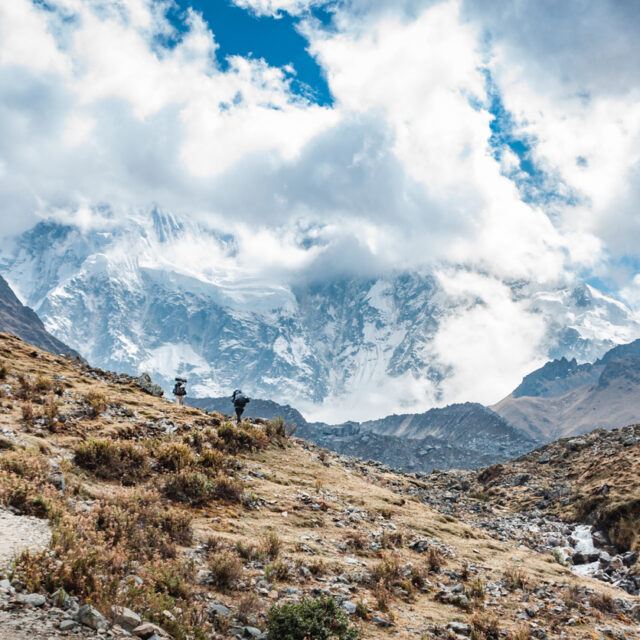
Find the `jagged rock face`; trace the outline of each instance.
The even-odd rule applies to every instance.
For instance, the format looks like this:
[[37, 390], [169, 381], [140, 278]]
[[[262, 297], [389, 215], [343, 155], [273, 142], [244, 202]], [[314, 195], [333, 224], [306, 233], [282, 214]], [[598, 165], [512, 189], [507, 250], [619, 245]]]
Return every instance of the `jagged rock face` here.
[[[379, 278], [358, 277], [317, 283], [275, 284], [209, 269], [206, 263], [187, 268], [178, 259], [193, 245], [233, 255], [234, 239], [157, 212], [151, 218], [90, 232], [45, 221], [3, 248], [0, 269], [40, 316], [48, 330], [80, 351], [94, 365], [135, 375], [145, 370], [170, 393], [175, 375], [189, 378], [189, 395], [220, 396], [239, 386], [251, 394], [307, 407], [352, 397], [366, 400], [369, 394], [385, 392], [386, 411], [414, 410], [448, 401], [442, 391], [454, 368], [435, 340], [441, 327], [462, 309], [484, 304], [481, 299], [464, 298], [448, 293], [433, 273], [397, 273]], [[538, 284], [505, 282], [513, 297], [546, 322], [547, 331], [539, 347], [550, 356], [565, 355], [582, 359], [597, 357], [635, 327], [632, 315], [619, 304], [584, 286], [560, 286], [554, 291], [543, 291]], [[414, 391], [406, 395], [403, 389], [412, 387]]]
[[47, 332], [42, 322], [33, 310], [23, 305], [15, 295], [5, 280], [0, 275], [0, 332], [11, 333], [25, 341], [51, 353], [62, 355], [70, 354], [76, 356], [78, 355], [74, 350]]

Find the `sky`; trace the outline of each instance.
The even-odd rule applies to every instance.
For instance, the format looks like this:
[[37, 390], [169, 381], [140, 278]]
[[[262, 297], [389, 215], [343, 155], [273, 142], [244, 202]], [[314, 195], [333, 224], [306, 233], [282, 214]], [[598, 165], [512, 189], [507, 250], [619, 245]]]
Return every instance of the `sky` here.
[[157, 208], [186, 216], [237, 237], [238, 261], [246, 264], [258, 253], [254, 268], [270, 278], [291, 281], [461, 264], [482, 278], [468, 278], [465, 294], [491, 297], [497, 283], [522, 279], [545, 284], [586, 280], [640, 310], [640, 3], [622, 0], [504, 0], [13, 0], [0, 5], [0, 235], [15, 235], [47, 217], [74, 222], [89, 231], [103, 223], [105, 206], [117, 220]]

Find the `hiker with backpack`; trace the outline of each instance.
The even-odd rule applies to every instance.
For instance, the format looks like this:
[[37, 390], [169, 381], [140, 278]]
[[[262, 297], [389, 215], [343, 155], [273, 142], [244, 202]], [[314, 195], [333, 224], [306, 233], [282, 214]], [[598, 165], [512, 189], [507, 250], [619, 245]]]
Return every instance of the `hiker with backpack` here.
[[242, 414], [246, 405], [251, 401], [240, 389], [234, 391], [231, 398], [234, 405], [237, 423], [239, 424], [241, 421]]
[[181, 407], [183, 404], [183, 400], [187, 393], [186, 390], [186, 386], [187, 380], [182, 378], [175, 378], [175, 383], [173, 393], [176, 397], [177, 402]]

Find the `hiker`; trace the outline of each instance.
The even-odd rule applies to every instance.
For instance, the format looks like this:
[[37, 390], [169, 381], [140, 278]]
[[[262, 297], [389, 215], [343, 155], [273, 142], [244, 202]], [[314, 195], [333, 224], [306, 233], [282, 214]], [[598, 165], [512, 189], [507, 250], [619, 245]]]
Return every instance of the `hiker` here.
[[186, 390], [186, 386], [187, 380], [180, 378], [175, 378], [175, 383], [173, 393], [176, 397], [177, 402], [181, 407], [183, 404], [183, 398], [187, 394]]
[[236, 420], [238, 424], [241, 422], [241, 417], [243, 412], [246, 405], [250, 400], [240, 389], [236, 389], [233, 393], [231, 398], [235, 408]]

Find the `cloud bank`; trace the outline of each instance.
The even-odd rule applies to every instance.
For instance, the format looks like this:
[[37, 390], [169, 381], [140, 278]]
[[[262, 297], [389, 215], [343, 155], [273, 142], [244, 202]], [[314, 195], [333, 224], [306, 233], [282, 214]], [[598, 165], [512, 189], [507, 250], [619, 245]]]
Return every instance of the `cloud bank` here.
[[[321, 107], [294, 90], [295, 69], [273, 67], [265, 60], [236, 56], [218, 62], [215, 29], [193, 10], [185, 12], [180, 34], [168, 17], [173, 1], [13, 0], [0, 6], [0, 213], [3, 236], [17, 233], [48, 217], [71, 221], [88, 230], [158, 208], [178, 213], [234, 238], [235, 251], [224, 259], [228, 269], [284, 283], [348, 276], [373, 276], [393, 270], [431, 268], [452, 287], [446, 265], [463, 265], [478, 276], [464, 285], [486, 301], [486, 308], [470, 311], [442, 329], [438, 345], [450, 353], [461, 326], [480, 327], [501, 342], [474, 346], [473, 364], [458, 382], [473, 385], [472, 368], [490, 356], [515, 362], [510, 377], [532, 365], [543, 332], [536, 317], [507, 297], [499, 282], [520, 280], [556, 284], [587, 277], [602, 282], [634, 309], [639, 310], [637, 246], [640, 240], [640, 11], [633, 3], [530, 0], [499, 3], [482, 0], [348, 0], [332, 3], [309, 0], [234, 0], [236, 5], [259, 15], [293, 14], [327, 80], [335, 102]], [[331, 18], [330, 26], [315, 17], [320, 6]], [[522, 189], [524, 179], [536, 186], [533, 196]], [[506, 121], [512, 143], [504, 143]]]

